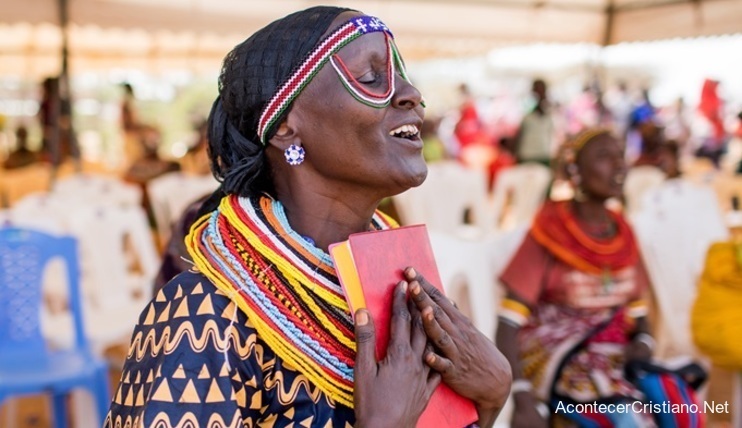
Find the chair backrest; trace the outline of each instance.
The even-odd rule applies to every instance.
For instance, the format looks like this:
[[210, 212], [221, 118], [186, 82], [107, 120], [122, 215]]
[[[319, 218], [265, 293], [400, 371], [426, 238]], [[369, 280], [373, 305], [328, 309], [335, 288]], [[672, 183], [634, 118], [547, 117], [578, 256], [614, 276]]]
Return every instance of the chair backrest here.
[[87, 279], [85, 283], [85, 292], [91, 304], [100, 309], [119, 305], [132, 299], [132, 285], [129, 281], [130, 275], [130, 265], [133, 261], [140, 267], [142, 275], [147, 284], [151, 284], [157, 274], [159, 259], [147, 222], [146, 216], [140, 207], [101, 207], [77, 207], [73, 216], [70, 217], [70, 230], [80, 241], [82, 254], [86, 257], [84, 268]]
[[510, 229], [523, 224], [529, 224], [538, 211], [545, 198], [551, 178], [551, 171], [546, 166], [536, 163], [525, 163], [502, 170], [498, 175], [495, 184], [491, 201], [488, 224], [497, 229]]
[[62, 198], [69, 202], [85, 204], [102, 204], [118, 206], [137, 206], [141, 203], [142, 195], [142, 191], [136, 186], [122, 181], [116, 178], [94, 174], [76, 174], [71, 176], [60, 179], [55, 182], [51, 193]]
[[659, 324], [661, 332], [658, 343], [657, 356], [663, 358], [696, 353], [690, 331], [690, 310], [696, 296], [696, 284], [703, 267], [706, 253], [711, 243], [728, 238], [728, 232], [711, 189], [697, 186], [683, 179], [665, 180], [662, 185], [647, 192], [644, 198], [641, 211], [630, 216], [651, 282], [659, 311]]
[[490, 240], [474, 241], [463, 239], [449, 234], [431, 231], [429, 233], [432, 248], [436, 258], [436, 262], [446, 294], [458, 304], [460, 309], [471, 318], [472, 322], [483, 334], [494, 340], [496, 317], [496, 309], [498, 305], [498, 298], [495, 277], [491, 269], [492, 250], [494, 246]]
[[732, 201], [733, 198], [737, 198], [738, 203], [742, 203], [742, 177], [723, 174], [718, 174], [714, 179], [712, 183], [713, 188], [717, 196], [720, 208], [723, 212], [727, 212], [733, 210]]
[[630, 168], [627, 173], [624, 185], [624, 193], [627, 211], [631, 213], [640, 211], [644, 194], [651, 189], [660, 186], [667, 176], [658, 168], [653, 166], [646, 165]]
[[449, 162], [439, 162], [429, 165], [428, 176], [422, 185], [394, 197], [394, 203], [400, 215], [403, 224], [411, 224], [426, 223], [429, 229], [451, 233], [455, 233], [464, 223], [465, 214], [468, 210], [477, 226], [482, 225], [487, 197], [487, 190], [486, 177], [484, 171], [466, 168], [455, 161]]
[[213, 176], [189, 175], [178, 172], [172, 172], [153, 179], [147, 185], [147, 190], [157, 229], [161, 242], [165, 243], [170, 238], [171, 228], [187, 208], [189, 204], [216, 190], [220, 183]]
[[53, 259], [59, 257], [65, 261], [69, 289], [69, 307], [74, 316], [75, 343], [76, 349], [88, 349], [83, 327], [78, 286], [79, 277], [76, 239], [69, 237], [57, 237], [29, 229], [6, 227], [0, 229], [0, 359], [11, 359], [20, 355], [42, 357], [45, 353], [45, 344], [40, 327], [40, 311], [42, 303], [41, 285], [45, 266]]

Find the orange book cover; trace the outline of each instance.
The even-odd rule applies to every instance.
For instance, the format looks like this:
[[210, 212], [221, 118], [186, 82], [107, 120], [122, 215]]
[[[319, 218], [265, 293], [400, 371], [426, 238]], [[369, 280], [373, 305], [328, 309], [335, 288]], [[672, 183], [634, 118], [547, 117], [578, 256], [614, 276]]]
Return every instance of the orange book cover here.
[[[332, 245], [329, 250], [352, 314], [358, 309], [365, 308], [369, 311], [375, 324], [376, 336], [376, 356], [379, 360], [384, 358], [389, 340], [392, 300], [394, 287], [399, 281], [404, 280], [403, 270], [408, 266], [412, 266], [437, 288], [444, 292], [426, 229], [423, 224], [379, 231], [360, 233], [351, 235], [348, 241]], [[417, 424], [418, 427], [462, 428], [476, 422], [478, 418], [473, 402], [457, 394], [446, 385], [441, 384], [436, 390]]]

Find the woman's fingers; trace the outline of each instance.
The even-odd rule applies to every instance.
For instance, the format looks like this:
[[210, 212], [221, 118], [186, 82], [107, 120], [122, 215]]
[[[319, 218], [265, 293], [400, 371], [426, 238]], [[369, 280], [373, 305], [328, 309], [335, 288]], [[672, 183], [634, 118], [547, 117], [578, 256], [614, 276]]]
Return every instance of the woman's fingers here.
[[[421, 285], [418, 280], [414, 280], [410, 285], [410, 291], [411, 299], [422, 313], [428, 308], [432, 309], [434, 316], [445, 330], [452, 331], [453, 327], [451, 320], [447, 313], [433, 300], [429, 293], [426, 292]], [[433, 288], [437, 293], [438, 289]]]
[[390, 330], [391, 334], [389, 344], [389, 350], [393, 349], [397, 346], [409, 345], [411, 336], [411, 325], [412, 317], [406, 303], [406, 299], [408, 284], [404, 281], [400, 281], [395, 288], [393, 295], [392, 310], [390, 325]]
[[411, 345], [413, 350], [416, 355], [422, 355], [427, 343], [428, 339], [424, 329], [421, 313], [412, 300], [411, 298], [407, 303], [408, 309], [412, 317], [411, 336]]
[[424, 398], [425, 402], [429, 401], [433, 393], [438, 386], [441, 382], [442, 378], [439, 372], [431, 371], [429, 375], [428, 375]]
[[444, 329], [438, 321], [432, 307], [427, 307], [422, 310], [423, 326], [430, 342], [446, 356], [450, 358], [455, 355], [457, 348], [452, 338], [446, 329]]
[[424, 276], [415, 271], [413, 267], [408, 267], [404, 273], [410, 284], [410, 290], [413, 291], [412, 283], [417, 282], [434, 303], [441, 307], [446, 314], [450, 316], [458, 311], [453, 301], [447, 298], [443, 293], [424, 278]]
[[453, 374], [454, 366], [452, 361], [433, 352], [428, 352], [424, 359], [426, 363], [431, 369], [440, 374], [444, 377], [449, 376]]
[[364, 309], [360, 309], [356, 311], [355, 320], [355, 334], [357, 346], [357, 351], [355, 365], [355, 374], [356, 378], [376, 377], [377, 363], [375, 353], [376, 341], [374, 324], [369, 312]]

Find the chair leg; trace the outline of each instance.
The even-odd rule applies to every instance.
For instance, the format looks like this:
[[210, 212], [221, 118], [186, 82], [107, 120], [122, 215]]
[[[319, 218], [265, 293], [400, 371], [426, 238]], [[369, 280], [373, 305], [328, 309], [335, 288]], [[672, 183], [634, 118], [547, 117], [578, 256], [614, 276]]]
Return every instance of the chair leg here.
[[2, 400], [0, 397], [0, 407], [5, 404], [4, 426], [10, 427], [18, 425], [17, 416], [17, 398], [10, 398], [6, 400]]
[[58, 393], [53, 395], [52, 399], [53, 403], [53, 424], [54, 428], [67, 428], [68, 424], [68, 419], [66, 398], [67, 398], [66, 394], [62, 393]]
[[742, 423], [742, 372], [738, 372], [733, 375], [732, 408], [732, 427], [740, 427]]
[[82, 428], [100, 426], [102, 425], [96, 414], [97, 409], [96, 404], [96, 392], [89, 388], [78, 388], [70, 392], [71, 401], [70, 405], [72, 422], [71, 427], [76, 428]]

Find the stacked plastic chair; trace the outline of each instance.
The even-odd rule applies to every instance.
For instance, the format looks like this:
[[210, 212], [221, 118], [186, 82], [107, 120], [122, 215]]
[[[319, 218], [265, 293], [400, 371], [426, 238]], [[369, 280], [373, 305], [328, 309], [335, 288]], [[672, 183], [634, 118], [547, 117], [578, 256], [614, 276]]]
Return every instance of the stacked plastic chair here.
[[[91, 392], [95, 399], [98, 416], [98, 426], [102, 425], [110, 401], [107, 366], [105, 362], [93, 356], [84, 333], [79, 291], [79, 272], [76, 241], [69, 237], [56, 237], [32, 230], [8, 227], [0, 229], [0, 403], [14, 396], [38, 393], [51, 393], [54, 412], [54, 427], [67, 427], [68, 420], [66, 398], [73, 389], [84, 388]], [[45, 267], [55, 258], [64, 259], [69, 287], [69, 307], [74, 316], [75, 341], [72, 348], [63, 350], [49, 350], [41, 333], [40, 318], [42, 303], [42, 279]]]

